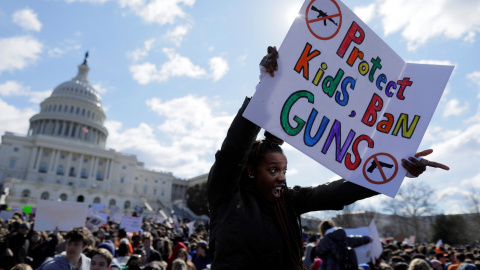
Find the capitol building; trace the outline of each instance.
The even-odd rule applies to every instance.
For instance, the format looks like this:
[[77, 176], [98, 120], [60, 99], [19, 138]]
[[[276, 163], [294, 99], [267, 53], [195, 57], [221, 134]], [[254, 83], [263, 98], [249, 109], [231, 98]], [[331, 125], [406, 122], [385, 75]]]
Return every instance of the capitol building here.
[[187, 187], [206, 180], [207, 175], [202, 175], [190, 180], [186, 180], [175, 177], [171, 172], [160, 172], [145, 168], [135, 155], [127, 154], [105, 148], [108, 132], [104, 125], [106, 115], [102, 105], [101, 97], [89, 82], [87, 77], [89, 70], [86, 57], [84, 63], [78, 66], [78, 74], [72, 79], [57, 86], [49, 97], [40, 104], [40, 112], [30, 118], [30, 124], [27, 135], [19, 135], [7, 131], [2, 137], [0, 148], [0, 184], [3, 193], [0, 204], [6, 204], [10, 207], [17, 207], [21, 210], [24, 205], [35, 206], [38, 200], [49, 200], [68, 201], [104, 204], [106, 209], [116, 207], [128, 215], [140, 207], [146, 213], [163, 215], [185, 203], [185, 192]]

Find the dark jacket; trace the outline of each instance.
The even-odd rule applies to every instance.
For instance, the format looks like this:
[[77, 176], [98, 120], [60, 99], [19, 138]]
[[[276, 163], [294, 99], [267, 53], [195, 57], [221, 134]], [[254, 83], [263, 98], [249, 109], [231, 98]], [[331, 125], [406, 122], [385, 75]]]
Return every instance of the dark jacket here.
[[[210, 209], [211, 227], [210, 247], [213, 259], [212, 270], [219, 269], [291, 269], [288, 258], [287, 247], [275, 218], [273, 207], [256, 189], [243, 171], [249, 154], [260, 128], [243, 117], [242, 114], [250, 99], [246, 99], [242, 107], [232, 123], [220, 150], [216, 154], [216, 160], [208, 176], [208, 200]], [[344, 180], [331, 182], [315, 187], [296, 187], [288, 190], [294, 202], [295, 211], [299, 215], [312, 211], [325, 210], [340, 210], [344, 206], [377, 193]]]
[[368, 236], [355, 235], [347, 236], [343, 229], [339, 228], [321, 238], [315, 249], [315, 253], [323, 260], [320, 266], [320, 270], [343, 270], [341, 259], [344, 253], [345, 243], [346, 241], [347, 246], [353, 248], [366, 244], [370, 243], [370, 237]]
[[155, 261], [162, 261], [162, 257], [160, 252], [152, 248], [150, 250], [150, 255], [147, 259], [147, 263], [149, 263]]

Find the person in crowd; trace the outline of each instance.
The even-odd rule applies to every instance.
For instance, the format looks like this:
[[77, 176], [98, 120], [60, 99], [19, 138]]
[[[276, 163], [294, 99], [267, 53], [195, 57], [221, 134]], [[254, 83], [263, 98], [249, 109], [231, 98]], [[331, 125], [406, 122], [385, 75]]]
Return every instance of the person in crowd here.
[[134, 250], [139, 249], [141, 244], [141, 239], [140, 235], [136, 234], [138, 235], [133, 235], [131, 238], [131, 243]]
[[142, 242], [144, 251], [145, 251], [147, 260], [145, 261], [148, 263], [154, 261], [161, 261], [162, 259], [162, 257], [159, 251], [155, 250], [152, 246], [153, 237], [152, 236], [150, 233], [144, 233]]
[[463, 270], [478, 270], [477, 266], [474, 264], [466, 262], [464, 262], [459, 265], [458, 269]]
[[115, 256], [115, 253], [116, 251], [114, 243], [110, 240], [105, 240], [105, 241], [101, 243], [96, 247], [98, 248], [102, 248], [108, 250], [112, 256]]
[[192, 261], [190, 260], [188, 251], [186, 248], [182, 248], [178, 251], [176, 259], [180, 259], [184, 261], [186, 261], [185, 262], [187, 266], [188, 270], [196, 270], [196, 268]]
[[140, 254], [134, 254], [136, 253], [132, 254], [127, 263], [121, 270], [138, 270], [142, 269], [143, 260]]
[[207, 268], [207, 265], [211, 264], [211, 260], [208, 249], [208, 243], [202, 240], [197, 243], [196, 248], [196, 256], [193, 262], [197, 270], [202, 270]]
[[181, 241], [177, 241], [175, 245], [173, 250], [167, 261], [167, 270], [171, 270], [172, 269], [173, 261], [177, 258], [177, 254], [181, 248], [186, 249], [186, 247]]
[[92, 255], [93, 255], [91, 259], [90, 270], [109, 270], [112, 263], [113, 257], [110, 251], [106, 249], [102, 248], [99, 248], [93, 251]]
[[105, 230], [106, 229], [100, 228], [96, 233], [96, 241], [98, 242], [97, 245], [104, 242], [106, 240], [106, 236], [107, 234]]
[[162, 260], [166, 262], [171, 255], [172, 253], [172, 242], [168, 237], [165, 237], [161, 238], [161, 247], [162, 248], [158, 249], [162, 256]]
[[418, 258], [414, 259], [413, 259], [409, 265], [409, 266], [408, 270], [432, 270], [432, 269], [429, 264], [428, 264], [426, 260]]
[[141, 260], [141, 265], [142, 267], [146, 265], [147, 263], [147, 259], [146, 255], [145, 250], [141, 249], [136, 249], [133, 254], [132, 253], [132, 257], [134, 253], [135, 254], [138, 255]]
[[172, 270], [188, 270], [187, 264], [181, 259], [175, 259], [172, 263]]
[[[374, 196], [378, 193], [342, 179], [314, 187], [301, 187], [287, 188], [286, 182], [287, 160], [280, 145], [284, 142], [266, 131], [264, 140], [255, 141], [260, 128], [242, 116], [250, 99], [246, 98], [238, 113], [231, 124], [220, 150], [215, 154], [215, 161], [208, 176], [207, 191], [210, 210], [210, 248], [213, 258], [212, 269], [304, 269], [302, 258], [302, 240], [300, 215], [311, 211], [328, 210], [339, 210], [355, 201]], [[427, 166], [449, 168], [444, 165], [412, 157], [402, 160], [402, 165], [410, 175], [416, 177], [425, 171]], [[416, 153], [417, 158], [430, 154], [431, 150]], [[278, 57], [270, 52], [273, 61]], [[273, 72], [269, 75], [274, 76]]]
[[[18, 227], [16, 231], [11, 234], [7, 237], [7, 249], [6, 253], [13, 256], [13, 263], [14, 265], [22, 263], [28, 263], [27, 259], [28, 251], [30, 246], [30, 242], [27, 236], [30, 229], [30, 225], [23, 221]], [[14, 267], [11, 265], [9, 268]]]
[[312, 264], [314, 260], [312, 260], [311, 255], [312, 255], [312, 251], [316, 245], [314, 244], [316, 243], [308, 243], [305, 248], [305, 250], [303, 258], [302, 257], [303, 263], [305, 268], [309, 269], [311, 264]]
[[[319, 270], [320, 268], [321, 262], [322, 264], [322, 259], [321, 259], [317, 257], [315, 257], [312, 264], [310, 265], [309, 270]], [[312, 257], [314, 257], [313, 253], [312, 252]]]
[[362, 236], [358, 235], [347, 236], [345, 230], [336, 226], [332, 219], [323, 220], [319, 226], [319, 230], [322, 237], [315, 248], [314, 253], [323, 260], [320, 266], [320, 270], [344, 270], [346, 262], [347, 263], [353, 264], [354, 268], [358, 268], [358, 264], [355, 251], [351, 254], [350, 262], [346, 261], [347, 251], [359, 246], [370, 243], [373, 240], [368, 236]]
[[54, 232], [51, 233], [45, 241], [36, 241], [37, 235], [39, 236], [47, 233], [42, 231], [37, 234], [33, 233], [31, 239], [32, 243], [36, 243], [29, 251], [28, 256], [32, 258], [31, 266], [35, 269], [39, 267], [45, 260], [46, 258], [55, 256], [55, 249], [58, 244], [59, 240], [59, 232], [57, 227]]
[[21, 264], [16, 264], [15, 266], [10, 269], [11, 270], [33, 270], [33, 268], [29, 265], [25, 263], [19, 263]]
[[446, 262], [447, 264], [446, 258], [442, 252], [439, 252], [435, 254], [435, 259], [439, 261], [441, 265], [439, 266], [441, 266], [441, 270], [445, 270]]
[[83, 251], [90, 245], [92, 240], [92, 236], [89, 230], [85, 227], [77, 227], [68, 232], [65, 237], [66, 243], [66, 252], [58, 255], [52, 258], [48, 258], [37, 270], [71, 270], [72, 268], [76, 270], [90, 270], [90, 258], [83, 254]]
[[113, 263], [117, 265], [121, 268], [125, 266], [130, 258], [130, 249], [128, 245], [128, 240], [124, 239], [126, 240], [121, 240], [124, 242], [121, 242], [117, 250], [116, 251], [116, 256], [113, 260]]
[[153, 262], [151, 262], [144, 267], [143, 270], [163, 270], [165, 269], [162, 263], [163, 262], [155, 261]]
[[457, 270], [459, 265], [462, 263], [464, 263], [466, 258], [465, 254], [461, 252], [459, 252], [455, 254], [455, 262], [450, 265], [449, 265], [447, 270]]

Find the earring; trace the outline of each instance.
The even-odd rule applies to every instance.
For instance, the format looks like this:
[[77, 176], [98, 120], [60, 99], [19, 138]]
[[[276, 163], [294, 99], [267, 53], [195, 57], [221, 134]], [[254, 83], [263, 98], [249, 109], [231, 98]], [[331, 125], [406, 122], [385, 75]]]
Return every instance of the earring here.
[[252, 175], [248, 175], [250, 179], [253, 179], [255, 177]]

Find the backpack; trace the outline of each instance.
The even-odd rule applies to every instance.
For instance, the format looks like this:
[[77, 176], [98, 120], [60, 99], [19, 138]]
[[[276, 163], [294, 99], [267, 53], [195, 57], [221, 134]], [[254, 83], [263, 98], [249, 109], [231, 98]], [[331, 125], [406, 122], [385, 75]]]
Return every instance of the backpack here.
[[356, 253], [354, 249], [350, 247], [345, 243], [344, 254], [343, 259], [344, 257], [344, 263], [343, 261], [344, 269], [347, 270], [357, 270], [358, 268], [358, 261], [356, 255]]
[[340, 243], [338, 248], [342, 250], [341, 251], [340, 253], [341, 257], [339, 259], [335, 254], [334, 257], [338, 262], [342, 270], [358, 270], [358, 261], [357, 259], [355, 250], [353, 248], [349, 247], [347, 241], [343, 241], [345, 242]]

